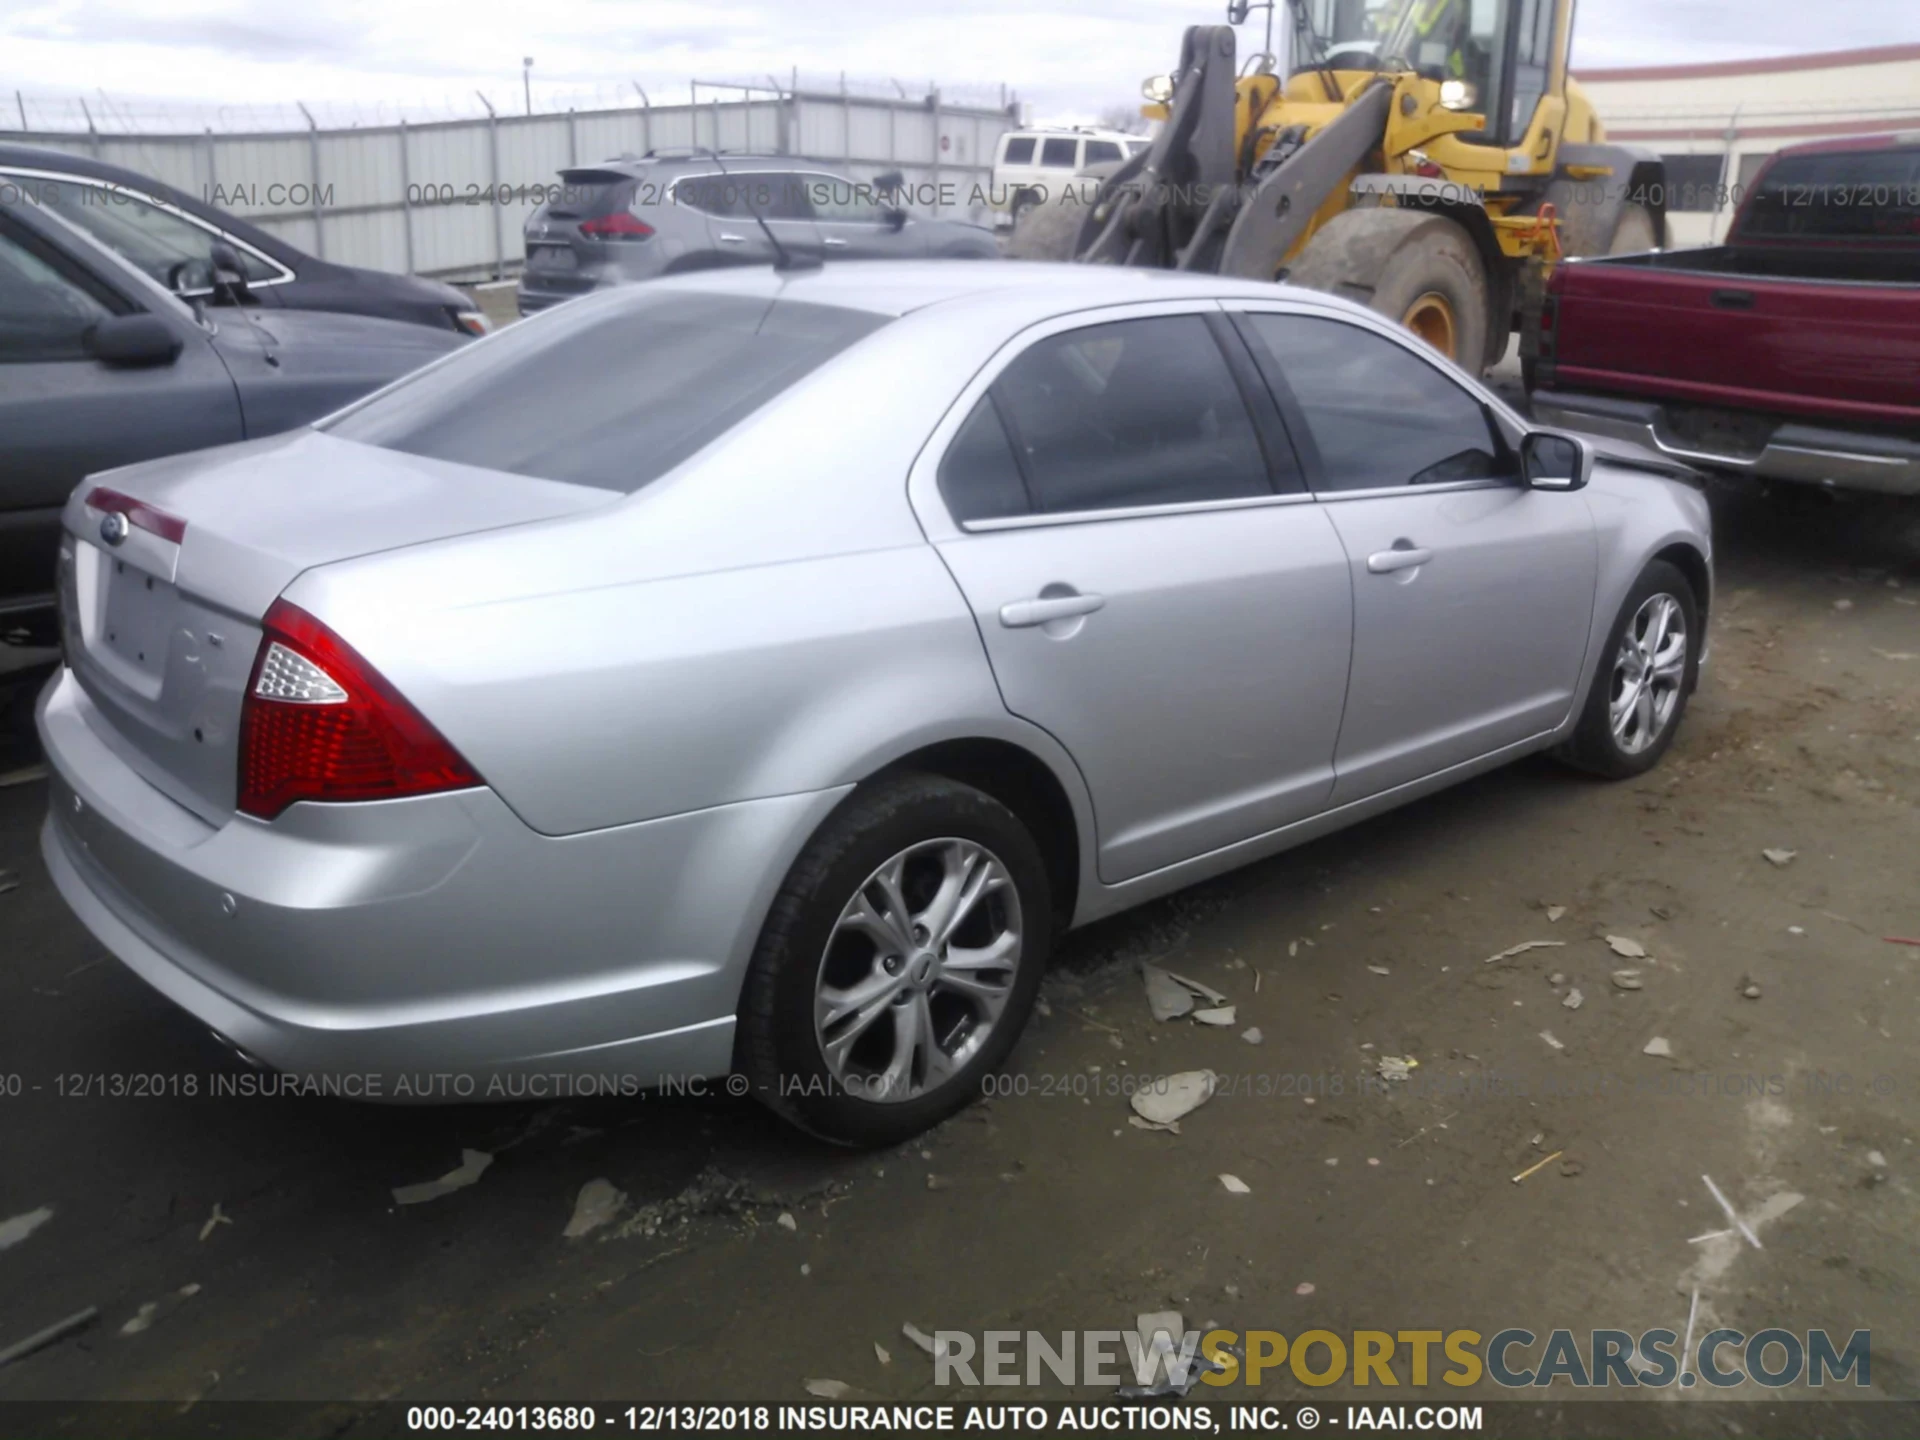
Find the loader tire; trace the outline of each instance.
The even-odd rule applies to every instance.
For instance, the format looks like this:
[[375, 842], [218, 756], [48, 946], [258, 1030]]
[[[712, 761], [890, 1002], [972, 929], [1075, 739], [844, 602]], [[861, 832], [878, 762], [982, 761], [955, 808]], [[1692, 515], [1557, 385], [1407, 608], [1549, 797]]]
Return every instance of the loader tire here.
[[1468, 232], [1452, 219], [1408, 210], [1377, 208], [1344, 211], [1320, 229], [1285, 276], [1285, 282], [1350, 298], [1404, 325], [1438, 351], [1477, 375], [1483, 367], [1491, 324], [1489, 283], [1480, 253]]

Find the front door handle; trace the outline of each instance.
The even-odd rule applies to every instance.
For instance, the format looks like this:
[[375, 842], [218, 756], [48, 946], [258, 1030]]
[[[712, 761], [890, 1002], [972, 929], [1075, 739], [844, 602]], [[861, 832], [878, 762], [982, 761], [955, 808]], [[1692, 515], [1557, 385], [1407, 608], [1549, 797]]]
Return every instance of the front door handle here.
[[830, 248], [847, 248], [850, 242], [844, 238], [834, 237], [826, 237], [823, 242], [824, 246]]
[[1006, 628], [1030, 628], [1061, 620], [1089, 615], [1103, 608], [1106, 602], [1103, 596], [1096, 594], [1074, 594], [1013, 602], [1003, 606], [999, 612], [1001, 624]]
[[721, 232], [718, 238], [724, 244], [745, 244], [745, 236], [728, 232]]
[[1724, 289], [1713, 292], [1711, 302], [1716, 308], [1738, 310], [1750, 310], [1754, 308], [1756, 300], [1755, 292], [1733, 289]]
[[1397, 546], [1392, 549], [1376, 553], [1368, 557], [1367, 568], [1371, 574], [1389, 574], [1422, 566], [1432, 560], [1433, 553], [1431, 549]]

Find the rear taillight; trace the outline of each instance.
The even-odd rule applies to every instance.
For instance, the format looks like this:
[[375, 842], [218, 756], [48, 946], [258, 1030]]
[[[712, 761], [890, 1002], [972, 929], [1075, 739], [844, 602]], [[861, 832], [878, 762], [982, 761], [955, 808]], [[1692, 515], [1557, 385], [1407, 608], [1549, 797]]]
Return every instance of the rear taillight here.
[[481, 780], [468, 763], [367, 661], [313, 616], [284, 600], [275, 602], [264, 620], [262, 640], [242, 707], [239, 729], [238, 810], [269, 820], [301, 800], [337, 802], [400, 798], [480, 785]]
[[626, 211], [620, 210], [601, 217], [581, 222], [579, 226], [581, 233], [598, 239], [609, 240], [643, 240], [652, 236], [655, 232], [652, 227]]

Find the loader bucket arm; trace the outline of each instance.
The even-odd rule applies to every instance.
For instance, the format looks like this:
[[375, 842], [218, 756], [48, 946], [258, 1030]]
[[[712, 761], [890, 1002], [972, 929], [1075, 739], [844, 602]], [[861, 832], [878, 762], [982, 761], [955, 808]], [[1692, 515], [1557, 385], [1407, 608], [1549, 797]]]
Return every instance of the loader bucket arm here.
[[1148, 149], [1103, 183], [1082, 226], [1073, 258], [1084, 263], [1124, 264], [1164, 268], [1174, 266], [1214, 194], [1235, 184], [1235, 38], [1230, 26], [1194, 26], [1185, 31], [1175, 93], [1167, 121]]
[[1395, 87], [1383, 77], [1351, 99], [1346, 110], [1315, 133], [1298, 150], [1264, 178], [1242, 206], [1229, 231], [1219, 264], [1220, 274], [1273, 281], [1287, 257], [1303, 237], [1330, 195], [1384, 138]]

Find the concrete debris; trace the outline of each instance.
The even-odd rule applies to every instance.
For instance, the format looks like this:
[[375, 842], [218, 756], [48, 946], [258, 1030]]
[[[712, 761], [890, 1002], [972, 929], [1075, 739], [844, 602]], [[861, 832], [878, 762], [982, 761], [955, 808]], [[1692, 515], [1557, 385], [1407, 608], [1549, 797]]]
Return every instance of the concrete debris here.
[[86, 1328], [99, 1318], [98, 1308], [90, 1306], [51, 1325], [0, 1351], [0, 1368], [36, 1352]]
[[1223, 1173], [1218, 1177], [1223, 1187], [1231, 1194], [1240, 1195], [1250, 1194], [1250, 1187], [1237, 1176]]
[[1761, 987], [1748, 976], [1743, 976], [1739, 985], [1740, 994], [1745, 998], [1758, 1000], [1762, 993]]
[[1311, 1295], [1315, 1293], [1316, 1287], [1312, 1282], [1302, 1282], [1295, 1286], [1295, 1294], [1302, 1297]]
[[1203, 1070], [1175, 1074], [1135, 1091], [1130, 1098], [1132, 1109], [1142, 1118], [1158, 1124], [1166, 1124], [1180, 1119], [1205, 1103], [1213, 1095], [1218, 1079], [1214, 1072]]
[[1653, 1037], [1643, 1048], [1643, 1054], [1660, 1058], [1669, 1058], [1674, 1054], [1669, 1041], [1661, 1037]]
[[1549, 923], [1556, 923], [1567, 914], [1567, 907], [1558, 905], [1549, 905], [1546, 909], [1546, 916]]
[[818, 1398], [833, 1400], [843, 1399], [851, 1392], [851, 1388], [847, 1383], [832, 1379], [809, 1379], [804, 1383], [807, 1393]]
[[797, 1222], [794, 1216], [789, 1212], [783, 1212], [777, 1217], [777, 1222], [780, 1227], [790, 1232], [797, 1232]]
[[1392, 972], [1389, 967], [1378, 965], [1370, 965], [1366, 967], [1368, 971], [1376, 975], [1383, 976], [1390, 976]]
[[1885, 1169], [1888, 1165], [1885, 1155], [1876, 1149], [1868, 1152], [1866, 1158], [1869, 1165], [1876, 1169]]
[[220, 1203], [216, 1201], [208, 1218], [203, 1224], [199, 1233], [199, 1239], [202, 1243], [207, 1240], [219, 1225], [232, 1225], [232, 1220], [223, 1213]]
[[1412, 1057], [1382, 1056], [1378, 1062], [1377, 1070], [1381, 1080], [1390, 1083], [1400, 1083], [1408, 1080], [1412, 1070], [1418, 1067], [1419, 1061]]
[[935, 1343], [932, 1336], [909, 1322], [902, 1325], [902, 1335], [929, 1355], [934, 1355], [936, 1351]]
[[1556, 986], [1566, 983], [1567, 977], [1563, 972], [1553, 972], [1547, 976], [1547, 983], [1551, 986]]
[[130, 1336], [141, 1333], [150, 1328], [158, 1309], [158, 1302], [146, 1302], [140, 1305], [135, 1315], [126, 1321], [120, 1328], [119, 1333], [123, 1336]]
[[394, 1188], [392, 1192], [395, 1203], [401, 1205], [424, 1203], [473, 1185], [493, 1162], [493, 1156], [486, 1152], [463, 1148], [461, 1165], [434, 1181], [424, 1182]]
[[1621, 969], [1613, 972], [1610, 977], [1612, 983], [1616, 988], [1626, 991], [1637, 991], [1644, 988], [1644, 982], [1638, 969]]
[[1182, 1315], [1177, 1312], [1154, 1312], [1137, 1315], [1135, 1330], [1139, 1343], [1135, 1365], [1137, 1374], [1144, 1374], [1147, 1382], [1121, 1387], [1116, 1393], [1119, 1398], [1132, 1400], [1165, 1397], [1185, 1397], [1202, 1377], [1227, 1368], [1194, 1351], [1183, 1355], [1182, 1340], [1186, 1332]]
[[1639, 959], [1646, 958], [1648, 953], [1641, 943], [1629, 937], [1610, 935], [1606, 937], [1606, 942], [1616, 955], [1630, 959]]
[[1198, 1023], [1218, 1027], [1229, 1027], [1235, 1023], [1236, 1011], [1233, 1005], [1195, 1011], [1192, 1018]]
[[1151, 1012], [1155, 1021], [1164, 1022], [1185, 1016], [1193, 1010], [1195, 1001], [1193, 991], [1177, 982], [1166, 972], [1150, 965], [1142, 964], [1140, 968]]
[[37, 1229], [53, 1217], [53, 1208], [44, 1206], [0, 1222], [0, 1251], [4, 1251], [22, 1242]]
[[1494, 955], [1487, 957], [1485, 963], [1492, 963], [1511, 958], [1538, 948], [1564, 948], [1566, 942], [1547, 940], [1534, 940], [1520, 943]]
[[1130, 1126], [1144, 1131], [1173, 1133], [1177, 1135], [1182, 1132], [1178, 1121], [1173, 1121], [1161, 1123], [1148, 1120], [1137, 1114], [1129, 1117]]
[[1579, 1009], [1583, 1003], [1584, 997], [1580, 989], [1576, 987], [1571, 989], [1562, 1002], [1564, 1008], [1575, 1010]]
[[1798, 852], [1793, 850], [1781, 848], [1769, 848], [1762, 851], [1765, 859], [1777, 868], [1783, 868], [1790, 864], [1797, 856]]
[[1561, 1051], [1565, 1048], [1564, 1044], [1549, 1031], [1544, 1030], [1539, 1033], [1539, 1037], [1555, 1051]]
[[1171, 978], [1216, 1006], [1225, 1005], [1229, 999], [1225, 994], [1204, 984], [1172, 972], [1167, 972]]
[[577, 1239], [612, 1221], [625, 1206], [628, 1197], [604, 1178], [596, 1178], [583, 1185], [578, 1193], [573, 1213], [563, 1233], [565, 1239]]
[[1258, 1026], [1248, 1028], [1240, 1037], [1247, 1043], [1257, 1045], [1263, 1043], [1264, 1035]]
[[892, 1358], [890, 1352], [877, 1342], [873, 1342], [873, 1348], [876, 1358], [881, 1365], [889, 1365]]

